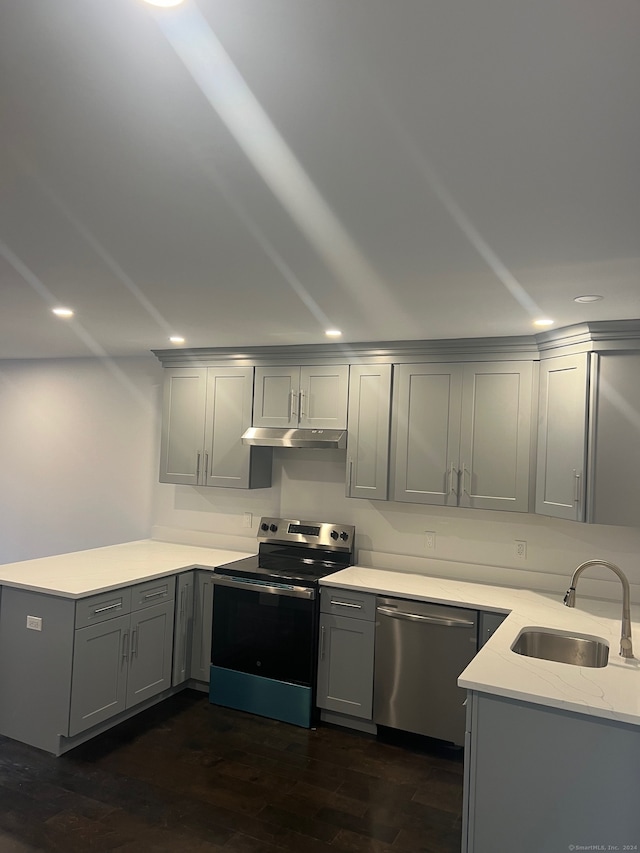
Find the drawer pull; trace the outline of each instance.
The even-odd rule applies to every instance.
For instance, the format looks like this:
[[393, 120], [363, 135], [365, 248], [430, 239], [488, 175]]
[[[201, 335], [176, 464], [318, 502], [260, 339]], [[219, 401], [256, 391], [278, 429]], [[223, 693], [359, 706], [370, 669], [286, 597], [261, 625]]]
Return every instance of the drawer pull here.
[[94, 615], [122, 607], [122, 602], [117, 603], [102, 607], [97, 608], [93, 611]]
[[329, 603], [333, 606], [339, 606], [346, 607], [354, 609], [362, 609], [363, 605], [359, 604], [341, 601], [332, 599]]
[[148, 593], [144, 594], [144, 600], [147, 600], [155, 597], [162, 596], [167, 594], [167, 590], [165, 588], [164, 590], [158, 591], [152, 593]]

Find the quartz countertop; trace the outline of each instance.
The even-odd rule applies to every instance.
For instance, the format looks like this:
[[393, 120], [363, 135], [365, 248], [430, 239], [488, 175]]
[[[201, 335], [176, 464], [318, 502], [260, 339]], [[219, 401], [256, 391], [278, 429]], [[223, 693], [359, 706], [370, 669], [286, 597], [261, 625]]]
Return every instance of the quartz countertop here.
[[[397, 596], [509, 615], [461, 674], [458, 681], [460, 687], [640, 726], [640, 660], [620, 658], [621, 603], [581, 597], [578, 586], [576, 608], [566, 608], [560, 595], [446, 579], [418, 574], [354, 566], [324, 578], [320, 583], [343, 589]], [[581, 667], [523, 656], [511, 651], [511, 647], [523, 628], [543, 628], [569, 634], [576, 633], [605, 640], [609, 645], [608, 665], [601, 668]], [[632, 631], [636, 656], [640, 656], [640, 607], [632, 606]]]
[[194, 546], [151, 540], [140, 540], [132, 542], [1, 565], [0, 570], [0, 585], [18, 588], [76, 599], [145, 581], [163, 577], [193, 568], [213, 568], [228, 562], [251, 556], [253, 552]]

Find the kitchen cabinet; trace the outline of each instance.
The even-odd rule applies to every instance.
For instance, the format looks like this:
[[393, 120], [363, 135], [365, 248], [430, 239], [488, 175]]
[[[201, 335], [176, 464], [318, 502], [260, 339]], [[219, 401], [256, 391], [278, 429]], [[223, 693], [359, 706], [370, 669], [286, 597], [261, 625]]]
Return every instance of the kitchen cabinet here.
[[215, 367], [190, 369], [180, 367], [165, 370], [164, 383], [161, 443], [160, 482], [184, 485], [246, 489], [270, 487], [271, 481], [272, 449], [267, 447], [251, 447], [242, 444], [241, 436], [251, 424], [253, 383], [253, 367]]
[[[91, 597], [88, 614], [82, 613], [81, 624], [90, 623], [84, 627], [76, 628], [74, 642], [71, 699], [68, 735], [72, 737], [161, 692], [171, 686], [174, 627], [174, 609], [175, 578], [140, 584], [114, 595], [123, 599], [123, 606], [113, 607], [114, 593]], [[125, 612], [129, 606], [132, 611], [109, 619], [94, 619], [102, 614]]]
[[585, 472], [587, 447], [590, 359], [588, 352], [556, 357], [542, 360], [540, 368], [539, 414], [535, 513], [564, 519], [580, 521], [585, 520]]
[[253, 416], [253, 427], [327, 429], [345, 429], [347, 424], [348, 381], [349, 365], [256, 367]]
[[375, 594], [347, 592], [336, 588], [322, 587], [317, 689], [317, 706], [323, 709], [366, 720], [372, 720], [375, 623]]
[[534, 371], [533, 363], [528, 361], [448, 364], [444, 363], [395, 365], [392, 429], [394, 500], [418, 503], [525, 512], [529, 509]]
[[388, 496], [388, 481], [392, 366], [388, 364], [351, 365], [349, 379], [347, 459], [347, 481], [346, 496], [374, 500], [386, 500]]
[[176, 581], [176, 596], [173, 657], [172, 682], [173, 686], [183, 683], [191, 677], [191, 667], [193, 636], [194, 594], [195, 571], [188, 571], [178, 575]]
[[480, 612], [479, 616], [478, 639], [478, 651], [486, 643], [497, 629], [507, 617], [508, 614], [488, 612]]
[[640, 839], [640, 823], [636, 799], [640, 746], [637, 726], [515, 700], [470, 691], [467, 704], [467, 734], [465, 753], [462, 853], [533, 853], [570, 850], [579, 844], [603, 845], [601, 849], [635, 849]]
[[213, 572], [202, 570], [196, 573], [193, 628], [193, 639], [191, 665], [191, 678], [208, 685], [210, 680], [212, 623], [213, 617]]

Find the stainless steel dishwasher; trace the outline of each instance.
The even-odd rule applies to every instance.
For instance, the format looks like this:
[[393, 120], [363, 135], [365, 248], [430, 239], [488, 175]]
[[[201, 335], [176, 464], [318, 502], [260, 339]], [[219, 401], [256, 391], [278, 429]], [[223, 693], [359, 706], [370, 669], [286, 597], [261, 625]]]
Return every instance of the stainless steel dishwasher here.
[[394, 598], [378, 597], [376, 613], [374, 704], [374, 723], [451, 742], [457, 745], [464, 744], [466, 692], [457, 686], [457, 678], [476, 653], [478, 613], [472, 610]]

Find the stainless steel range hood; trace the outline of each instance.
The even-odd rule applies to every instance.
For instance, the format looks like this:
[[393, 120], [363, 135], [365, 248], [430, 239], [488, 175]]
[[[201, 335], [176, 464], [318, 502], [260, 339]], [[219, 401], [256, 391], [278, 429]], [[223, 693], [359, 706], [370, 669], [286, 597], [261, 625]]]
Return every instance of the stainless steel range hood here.
[[303, 448], [327, 448], [342, 449], [346, 448], [347, 430], [329, 429], [299, 429], [264, 427], [253, 427], [246, 430], [242, 437], [243, 444], [276, 447]]

